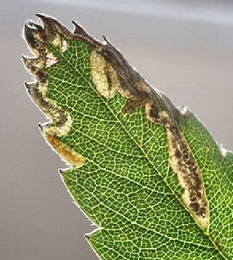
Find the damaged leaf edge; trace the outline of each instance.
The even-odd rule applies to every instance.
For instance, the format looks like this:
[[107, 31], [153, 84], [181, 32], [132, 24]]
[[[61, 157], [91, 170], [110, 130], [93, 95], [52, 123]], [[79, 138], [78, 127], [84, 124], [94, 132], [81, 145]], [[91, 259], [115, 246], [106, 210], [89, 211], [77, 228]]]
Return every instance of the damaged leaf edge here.
[[[62, 53], [68, 49], [68, 40], [80, 40], [94, 47], [90, 57], [90, 63], [92, 70], [92, 78], [97, 90], [101, 96], [107, 99], [112, 98], [117, 92], [127, 99], [125, 110], [127, 114], [132, 103], [134, 107], [144, 107], [147, 119], [166, 128], [169, 145], [169, 162], [170, 166], [176, 174], [181, 186], [185, 189], [181, 199], [172, 191], [174, 195], [193, 217], [195, 221], [203, 230], [208, 236], [209, 232], [209, 226], [210, 212], [202, 175], [187, 143], [179, 130], [178, 123], [181, 119], [191, 117], [192, 113], [187, 109], [179, 109], [172, 104], [170, 100], [159, 91], [151, 88], [138, 72], [133, 68], [129, 64], [117, 49], [104, 37], [105, 42], [101, 43], [90, 36], [81, 26], [74, 22], [75, 29], [73, 34], [57, 21], [53, 18], [42, 14], [36, 14], [43, 22], [44, 28], [30, 20], [25, 26], [24, 33], [26, 41], [32, 52], [36, 57], [34, 58], [23, 57], [24, 64], [29, 71], [37, 80], [31, 83], [25, 83], [28, 93], [31, 98], [42, 111], [51, 121], [40, 126], [42, 132], [49, 145], [66, 161], [72, 166], [77, 167], [82, 167], [85, 162], [85, 158], [78, 154], [73, 150], [61, 142], [57, 137], [65, 136], [70, 130], [72, 126], [72, 117], [52, 100], [46, 97], [48, 81], [43, 69], [54, 65], [58, 62], [55, 56], [49, 52], [46, 46], [48, 42], [60, 47]], [[185, 155], [193, 167], [182, 163]], [[194, 182], [199, 187], [196, 191], [191, 187], [189, 182]], [[111, 80], [111, 87], [106, 77], [107, 73]], [[147, 158], [154, 167], [155, 167], [148, 157]], [[143, 149], [135, 142], [141, 150]], [[146, 155], [145, 151], [141, 151]]]

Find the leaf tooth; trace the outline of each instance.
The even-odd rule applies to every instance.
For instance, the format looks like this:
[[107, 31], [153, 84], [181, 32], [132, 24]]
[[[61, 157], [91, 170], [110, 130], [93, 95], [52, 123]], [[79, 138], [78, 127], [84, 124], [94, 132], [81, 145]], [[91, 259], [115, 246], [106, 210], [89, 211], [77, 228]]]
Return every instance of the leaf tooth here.
[[55, 45], [60, 45], [64, 37], [65, 36], [69, 36], [71, 33], [62, 25], [53, 18], [49, 16], [47, 16], [43, 14], [36, 14], [42, 21], [44, 25], [44, 29], [47, 41]]
[[45, 35], [47, 36], [47, 40], [49, 41], [53, 41], [56, 37], [57, 33], [55, 30], [54, 23], [53, 25], [52, 18], [46, 16], [42, 14], [37, 14], [37, 15], [42, 21], [44, 25], [44, 27]]
[[24, 83], [26, 88], [30, 93], [29, 94], [31, 93], [31, 89], [35, 87], [36, 87], [37, 82], [26, 82]]
[[43, 132], [43, 125], [40, 123], [38, 123], [38, 126], [41, 132], [42, 134]]
[[37, 43], [34, 36], [34, 29], [27, 24], [29, 23], [26, 23], [24, 29], [24, 34], [27, 42], [30, 48], [33, 50], [37, 48]]
[[26, 67], [29, 71], [30, 73], [36, 76], [38, 72], [39, 71], [43, 69], [44, 67], [44, 59], [35, 58], [29, 57], [25, 57], [27, 56], [22, 55], [23, 62]]
[[43, 30], [41, 26], [37, 25], [33, 22], [32, 21], [28, 21], [25, 25], [24, 30], [24, 35], [28, 45], [32, 52], [34, 54], [38, 56], [44, 53], [45, 51], [45, 45], [46, 37]]
[[85, 37], [85, 38], [90, 40], [91, 42], [95, 41], [97, 42], [82, 26], [75, 21], [72, 21], [73, 24], [75, 28], [74, 27], [74, 31], [73, 33], [79, 36]]
[[91, 45], [95, 47], [102, 48], [103, 46], [103, 44], [98, 41], [98, 40], [93, 37], [79, 24], [75, 21], [72, 21], [72, 22], [74, 26], [74, 30], [73, 34], [78, 37], [79, 37], [79, 39], [86, 42]]
[[86, 234], [84, 235], [86, 240], [90, 242], [91, 236], [90, 234]]
[[58, 169], [58, 173], [62, 175], [64, 175], [65, 171], [62, 169]]
[[31, 28], [34, 28], [40, 36], [41, 39], [44, 43], [46, 40], [46, 35], [43, 27], [40, 25], [31, 20], [30, 21], [29, 19], [28, 24]]
[[[48, 101], [44, 99], [44, 95], [40, 88], [42, 87], [40, 86], [38, 81], [34, 81], [36, 82], [25, 82], [25, 86], [28, 92], [28, 93], [32, 99], [35, 103], [37, 105], [45, 112], [46, 115], [48, 112], [49, 107], [50, 109], [49, 103]], [[39, 125], [41, 129], [42, 131], [42, 125]]]
[[32, 75], [35, 76], [39, 83], [43, 84], [43, 85], [47, 83], [48, 80], [46, 75], [43, 69], [44, 69], [46, 60], [38, 58], [30, 58], [23, 56], [22, 57], [23, 61], [25, 65], [25, 66]]
[[29, 95], [30, 95], [33, 100], [35, 96], [34, 92], [35, 94], [35, 89], [38, 89], [38, 82], [25, 82], [25, 86], [27, 90]]

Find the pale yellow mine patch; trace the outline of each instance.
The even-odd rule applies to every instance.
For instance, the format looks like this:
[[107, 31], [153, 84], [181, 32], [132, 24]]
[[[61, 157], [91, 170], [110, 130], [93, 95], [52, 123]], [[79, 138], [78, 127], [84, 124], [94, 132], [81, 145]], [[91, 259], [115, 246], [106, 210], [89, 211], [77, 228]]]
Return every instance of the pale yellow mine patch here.
[[150, 116], [150, 112], [153, 102], [147, 102], [145, 105], [145, 110], [146, 118], [152, 122], [154, 122], [154, 121]]
[[48, 53], [46, 57], [46, 62], [45, 66], [46, 68], [51, 66], [57, 63], [58, 61], [56, 56], [52, 53]]
[[[133, 97], [127, 89], [124, 89], [121, 87], [118, 87], [118, 91], [122, 97], [127, 98], [132, 98]], [[118, 85], [120, 86], [120, 84]]]
[[[92, 73], [93, 82], [95, 83], [98, 92], [103, 96], [107, 98], [111, 98], [115, 95], [116, 91], [117, 83], [116, 85], [117, 79], [117, 75], [113, 73], [114, 70], [110, 66], [102, 55], [98, 54], [94, 49], [91, 54], [90, 58], [90, 62]], [[111, 83], [110, 85], [109, 80], [110, 78]], [[107, 73], [109, 73], [108, 75], [107, 77]], [[107, 78], [109, 75], [109, 79]]]
[[64, 52], [68, 49], [68, 42], [65, 40], [62, 41], [61, 51]]
[[148, 93], [152, 92], [151, 91], [147, 84], [143, 83], [145, 82], [140, 81], [136, 83], [136, 88], [140, 91], [144, 91]]
[[39, 85], [39, 90], [44, 98], [45, 98], [45, 96], [47, 92], [48, 87], [48, 83], [47, 82], [43, 84], [41, 82]]
[[45, 137], [48, 142], [62, 158], [63, 159], [73, 166], [75, 167], [79, 167], [83, 166], [85, 162], [85, 158], [78, 154], [73, 150], [66, 145], [57, 138], [56, 136], [45, 133]]
[[56, 33], [56, 35], [52, 41], [52, 44], [55, 46], [61, 46], [61, 37], [59, 33]]

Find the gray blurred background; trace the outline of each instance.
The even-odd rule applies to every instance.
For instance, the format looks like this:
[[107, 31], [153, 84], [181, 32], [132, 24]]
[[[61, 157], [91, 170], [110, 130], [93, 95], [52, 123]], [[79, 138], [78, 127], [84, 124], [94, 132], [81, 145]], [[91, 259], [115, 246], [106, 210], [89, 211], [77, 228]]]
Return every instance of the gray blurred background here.
[[98, 260], [83, 237], [89, 232], [94, 228], [73, 203], [57, 173], [59, 167], [64, 167], [64, 163], [47, 146], [39, 132], [37, 123], [45, 121], [44, 117], [29, 99], [24, 88], [23, 82], [31, 78], [23, 68], [20, 58], [22, 53], [29, 54], [21, 35], [24, 22], [30, 18], [35, 19], [35, 13], [42, 12], [56, 17], [71, 29], [71, 20], [75, 20], [83, 25], [91, 34], [100, 39], [102, 34], [106, 35], [123, 53], [128, 59], [147, 79], [152, 85], [161, 90], [178, 105], [187, 105], [205, 124], [219, 143], [228, 149], [233, 149], [233, 5], [233, 1], [215, 0], [202, 1], [166, 0], [120, 0], [116, 1], [92, 0], [57, 0], [23, 1], [1, 0], [0, 5], [0, 118], [1, 122], [0, 133], [1, 142], [0, 151], [1, 178], [0, 183], [0, 260]]

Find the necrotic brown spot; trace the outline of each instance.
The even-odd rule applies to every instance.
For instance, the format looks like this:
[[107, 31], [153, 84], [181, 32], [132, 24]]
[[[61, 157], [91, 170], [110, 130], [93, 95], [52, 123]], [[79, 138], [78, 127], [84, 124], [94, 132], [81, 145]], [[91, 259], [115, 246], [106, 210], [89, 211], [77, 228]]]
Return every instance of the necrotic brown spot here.
[[170, 161], [170, 165], [173, 170], [177, 175], [179, 181], [184, 190], [182, 197], [183, 202], [189, 210], [194, 216], [200, 226], [204, 228], [208, 228], [209, 224], [209, 212], [207, 200], [205, 193], [204, 186], [201, 173], [192, 154], [186, 141], [183, 137], [178, 128], [174, 123], [172, 127], [167, 127], [168, 139], [169, 143]]

